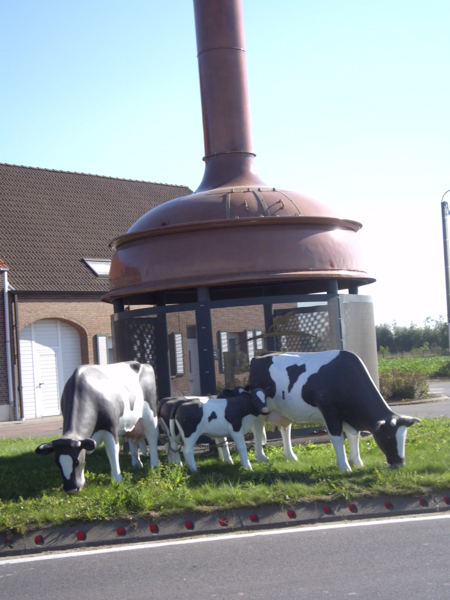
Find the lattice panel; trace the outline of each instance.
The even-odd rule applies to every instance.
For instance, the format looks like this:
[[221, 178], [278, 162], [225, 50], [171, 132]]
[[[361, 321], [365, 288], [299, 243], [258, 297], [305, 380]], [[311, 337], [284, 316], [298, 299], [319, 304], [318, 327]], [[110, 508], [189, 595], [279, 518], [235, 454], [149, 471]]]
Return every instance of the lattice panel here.
[[119, 321], [114, 323], [116, 358], [117, 361], [128, 361], [133, 360], [152, 365], [156, 372], [156, 350], [157, 346], [156, 342], [155, 327], [154, 320], [146, 318], [136, 318], [132, 319]]
[[[278, 351], [284, 350], [290, 352], [317, 352], [335, 348], [335, 341], [330, 326], [330, 315], [327, 307], [314, 307], [309, 309], [305, 308], [275, 311], [273, 316], [282, 315], [289, 316], [284, 323], [276, 328], [278, 332], [284, 334], [277, 338], [277, 347]], [[310, 334], [303, 336], [298, 336], [299, 333]], [[293, 333], [298, 335], [289, 335], [289, 333]]]

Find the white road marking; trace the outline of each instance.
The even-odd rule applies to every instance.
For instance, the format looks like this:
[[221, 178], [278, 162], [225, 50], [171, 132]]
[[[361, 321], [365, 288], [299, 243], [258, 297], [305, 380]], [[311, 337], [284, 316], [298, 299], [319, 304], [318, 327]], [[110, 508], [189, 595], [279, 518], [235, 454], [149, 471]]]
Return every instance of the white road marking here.
[[367, 520], [341, 523], [332, 523], [324, 525], [301, 526], [290, 528], [243, 533], [214, 535], [197, 538], [145, 543], [141, 543], [90, 550], [77, 550], [65, 552], [10, 559], [0, 559], [0, 566], [19, 564], [42, 561], [112, 553], [153, 549], [165, 547], [233, 540], [264, 536], [298, 534], [307, 532], [358, 527], [368, 527], [443, 519], [450, 519], [450, 514], [437, 514], [431, 515]]

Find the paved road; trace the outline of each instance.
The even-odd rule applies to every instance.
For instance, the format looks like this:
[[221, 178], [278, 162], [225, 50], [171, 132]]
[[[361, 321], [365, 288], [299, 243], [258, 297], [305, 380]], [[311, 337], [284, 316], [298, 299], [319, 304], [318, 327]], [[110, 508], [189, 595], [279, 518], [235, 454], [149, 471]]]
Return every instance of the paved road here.
[[412, 404], [400, 404], [393, 407], [393, 410], [399, 413], [411, 416], [417, 416], [421, 418], [431, 418], [441, 416], [450, 417], [450, 399], [435, 402], [431, 402]]
[[445, 396], [449, 396], [450, 398], [450, 381], [445, 381], [437, 380], [435, 381], [431, 381], [429, 382], [429, 386], [430, 392], [439, 393]]
[[83, 597], [92, 600], [135, 598], [156, 598], [160, 600], [227, 600], [238, 599], [273, 600], [279, 599], [342, 600], [351, 597], [373, 600], [447, 600], [450, 596], [450, 575], [448, 551], [448, 541], [450, 534], [450, 517], [444, 514], [432, 519], [423, 520], [416, 518], [334, 524], [257, 533], [249, 535], [224, 536], [155, 544], [147, 548], [129, 547], [114, 548], [112, 553], [67, 554], [42, 560], [48, 554], [37, 558], [36, 562], [17, 562], [9, 565], [0, 559], [0, 598], [60, 600], [78, 600]]

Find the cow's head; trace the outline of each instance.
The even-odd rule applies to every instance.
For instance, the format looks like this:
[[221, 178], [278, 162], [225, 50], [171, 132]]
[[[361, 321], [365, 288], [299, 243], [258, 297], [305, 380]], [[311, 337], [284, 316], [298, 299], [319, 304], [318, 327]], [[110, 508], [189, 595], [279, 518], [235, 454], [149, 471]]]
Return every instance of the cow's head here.
[[63, 488], [66, 493], [71, 494], [77, 493], [83, 488], [85, 480], [84, 477], [85, 452], [92, 451], [96, 448], [96, 442], [92, 439], [76, 440], [64, 438], [60, 438], [51, 442], [42, 444], [36, 448], [35, 453], [45, 455], [55, 452], [55, 460], [61, 471], [63, 479]]
[[420, 419], [407, 416], [393, 415], [389, 421], [383, 420], [377, 422], [375, 430], [373, 434], [376, 442], [379, 447], [384, 453], [386, 457], [388, 465], [393, 468], [405, 465], [405, 444], [407, 427], [415, 423], [420, 422]]
[[266, 403], [266, 399], [269, 395], [270, 389], [263, 390], [256, 388], [250, 391], [242, 390], [239, 395], [246, 398], [250, 401], [251, 415], [258, 416], [262, 414], [266, 415], [269, 414], [270, 410]]

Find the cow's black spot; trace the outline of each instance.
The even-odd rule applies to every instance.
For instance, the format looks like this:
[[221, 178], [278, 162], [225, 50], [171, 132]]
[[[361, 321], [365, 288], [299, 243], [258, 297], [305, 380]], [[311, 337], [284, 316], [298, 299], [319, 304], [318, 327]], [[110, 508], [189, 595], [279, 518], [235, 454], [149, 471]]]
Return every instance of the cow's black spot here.
[[288, 366], [286, 370], [289, 378], [288, 392], [290, 392], [295, 384], [302, 373], [306, 372], [306, 368], [305, 364], [301, 365], [293, 364], [295, 365]]
[[137, 373], [139, 373], [139, 372], [141, 368], [141, 364], [137, 362], [133, 361], [131, 361], [128, 363], [131, 369]]
[[213, 411], [209, 417], [208, 420], [208, 422], [210, 422], [215, 419], [217, 419], [217, 416], [215, 412]]
[[190, 437], [196, 430], [203, 417], [203, 405], [201, 401], [197, 399], [194, 399], [180, 404], [175, 414], [175, 418], [182, 428], [185, 437]]
[[269, 370], [273, 363], [273, 360], [276, 354], [273, 354], [255, 358], [251, 361], [249, 377], [249, 387], [252, 389], [259, 388], [265, 390], [270, 387], [270, 392], [268, 395], [273, 398], [276, 394], [276, 385], [270, 375]]
[[239, 431], [242, 427], [242, 418], [247, 414], [251, 414], [245, 410], [246, 399], [240, 398], [229, 398], [228, 397], [224, 415], [226, 420], [231, 424], [234, 431]]
[[302, 397], [305, 402], [320, 409], [327, 425], [329, 432], [333, 435], [340, 435], [342, 431], [342, 421], [346, 422], [357, 431], [369, 431], [373, 433], [376, 422], [382, 419], [387, 420], [391, 418], [392, 412], [382, 398], [359, 358], [351, 352], [341, 351], [334, 359], [324, 365], [314, 374], [310, 376], [302, 389]]

